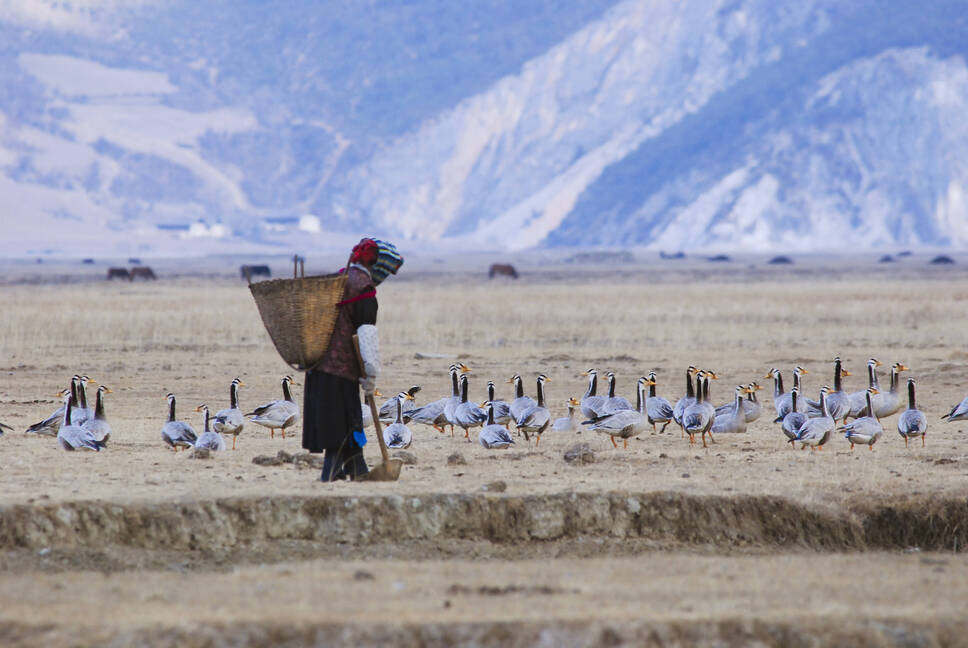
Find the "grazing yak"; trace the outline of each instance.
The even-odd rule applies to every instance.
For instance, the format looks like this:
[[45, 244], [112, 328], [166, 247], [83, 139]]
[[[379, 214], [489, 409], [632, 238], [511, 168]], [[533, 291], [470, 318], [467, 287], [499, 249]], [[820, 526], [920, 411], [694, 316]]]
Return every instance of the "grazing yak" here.
[[137, 279], [156, 280], [157, 278], [152, 269], [148, 266], [142, 266], [140, 267], [135, 267], [130, 270], [131, 280]]
[[488, 274], [489, 278], [492, 279], [496, 276], [505, 276], [517, 279], [519, 275], [515, 268], [510, 264], [491, 264]]
[[116, 267], [110, 267], [107, 272], [107, 280], [120, 279], [127, 280], [131, 281], [131, 276], [129, 272], [126, 268]]
[[271, 277], [271, 272], [268, 265], [241, 265], [240, 270], [241, 278], [251, 280], [251, 277], [260, 276]]

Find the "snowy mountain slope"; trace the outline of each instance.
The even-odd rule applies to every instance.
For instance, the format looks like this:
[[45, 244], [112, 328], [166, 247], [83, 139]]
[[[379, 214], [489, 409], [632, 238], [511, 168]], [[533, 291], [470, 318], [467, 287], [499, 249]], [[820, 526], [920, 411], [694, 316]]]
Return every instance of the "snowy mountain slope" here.
[[515, 249], [533, 246], [644, 245], [666, 249], [817, 249], [901, 245], [968, 246], [964, 163], [968, 23], [961, 2], [894, 0], [776, 2], [761, 0], [609, 0], [564, 5], [550, 1], [485, 0], [467, 5], [436, 0], [389, 4], [343, 0], [284, 4], [237, 0], [155, 2], [144, 0], [8, 0], [0, 8], [0, 217], [6, 230], [0, 254], [96, 254], [97, 247], [145, 255], [211, 248], [288, 249], [295, 245], [325, 245], [368, 230], [398, 239]]

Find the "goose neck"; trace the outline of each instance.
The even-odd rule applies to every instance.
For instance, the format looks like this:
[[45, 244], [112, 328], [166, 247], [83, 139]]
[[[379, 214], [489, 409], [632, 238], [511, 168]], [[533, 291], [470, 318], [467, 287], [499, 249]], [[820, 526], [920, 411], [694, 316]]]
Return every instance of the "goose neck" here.
[[104, 420], [105, 418], [103, 403], [103, 398], [102, 393], [99, 389], [96, 394], [95, 411], [95, 419]]
[[291, 392], [290, 388], [290, 384], [288, 380], [284, 380], [282, 384], [282, 388], [285, 400], [290, 402], [294, 402]]
[[909, 409], [916, 409], [916, 404], [915, 383], [912, 381], [908, 381], [908, 393]]

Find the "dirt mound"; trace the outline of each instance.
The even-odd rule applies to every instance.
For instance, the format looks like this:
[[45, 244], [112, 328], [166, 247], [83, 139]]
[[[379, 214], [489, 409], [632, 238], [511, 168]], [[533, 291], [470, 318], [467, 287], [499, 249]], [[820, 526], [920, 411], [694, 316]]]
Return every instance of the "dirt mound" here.
[[342, 544], [354, 546], [407, 542], [438, 542], [449, 539], [507, 545], [510, 550], [532, 541], [565, 543], [591, 538], [607, 542], [644, 542], [653, 547], [712, 546], [734, 549], [749, 548], [828, 551], [919, 548], [925, 550], [961, 550], [968, 542], [968, 503], [960, 499], [937, 500], [910, 498], [899, 502], [862, 504], [841, 511], [810, 507], [781, 498], [741, 496], [695, 496], [667, 493], [569, 493], [546, 496], [505, 496], [488, 493], [410, 496], [233, 498], [180, 503], [145, 503], [119, 504], [85, 501], [44, 505], [19, 505], [0, 508], [0, 549], [74, 550], [118, 546], [132, 549], [204, 551], [209, 548], [287, 542]]
[[853, 620], [840, 618], [835, 624], [806, 619], [797, 621], [704, 620], [686, 619], [675, 621], [554, 621], [504, 621], [473, 623], [375, 624], [317, 624], [299, 625], [243, 623], [228, 624], [214, 623], [188, 627], [101, 628], [57, 626], [24, 626], [14, 623], [0, 624], [0, 641], [6, 646], [35, 645], [83, 645], [199, 648], [214, 646], [275, 646], [281, 648], [310, 645], [401, 646], [442, 646], [465, 645], [511, 648], [518, 646], [665, 646], [674, 645], [719, 646], [778, 645], [793, 646], [824, 645], [876, 646], [899, 645], [915, 647], [958, 645], [968, 629], [968, 622], [954, 619], [931, 623], [886, 619]]

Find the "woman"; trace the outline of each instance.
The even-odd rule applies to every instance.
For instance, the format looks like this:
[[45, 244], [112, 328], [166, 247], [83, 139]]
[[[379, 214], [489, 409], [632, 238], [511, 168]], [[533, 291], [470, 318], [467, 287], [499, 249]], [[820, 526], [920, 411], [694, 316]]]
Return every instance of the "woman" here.
[[[376, 321], [378, 308], [375, 288], [389, 274], [395, 274], [404, 261], [393, 245], [379, 240], [364, 238], [354, 247], [348, 268], [346, 287], [328, 349], [317, 367], [306, 372], [303, 414], [303, 447], [311, 452], [325, 452], [321, 481], [331, 481], [348, 478], [354, 479], [368, 472], [362, 449], [367, 441], [362, 427], [360, 386], [366, 394], [372, 395], [380, 368]], [[361, 372], [353, 342], [353, 334], [359, 334], [361, 352], [366, 370], [365, 374]]]

